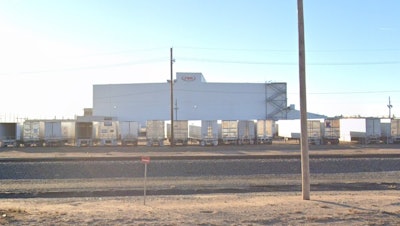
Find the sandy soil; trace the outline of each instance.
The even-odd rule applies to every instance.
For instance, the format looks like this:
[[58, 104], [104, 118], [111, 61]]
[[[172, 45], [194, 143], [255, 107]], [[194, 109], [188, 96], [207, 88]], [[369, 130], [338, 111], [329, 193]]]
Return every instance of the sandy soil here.
[[143, 197], [84, 198], [46, 199], [6, 199], [0, 200], [0, 224], [23, 225], [268, 225], [272, 224], [279, 225], [297, 225], [301, 224], [316, 225], [400, 225], [400, 191], [363, 191], [361, 192], [311, 192], [311, 200], [302, 200], [302, 196], [299, 192], [271, 193], [222, 194], [179, 196], [147, 196], [145, 206]]

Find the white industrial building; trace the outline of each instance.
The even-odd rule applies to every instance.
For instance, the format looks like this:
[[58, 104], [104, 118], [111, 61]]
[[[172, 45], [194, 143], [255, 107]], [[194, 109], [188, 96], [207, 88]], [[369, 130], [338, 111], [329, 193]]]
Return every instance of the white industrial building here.
[[[208, 83], [201, 73], [176, 73], [176, 78], [173, 85], [173, 111], [175, 120], [230, 120], [283, 119], [287, 118], [288, 111], [287, 104], [287, 87], [286, 83]], [[171, 116], [171, 85], [169, 81], [162, 83], [113, 84], [97, 85], [93, 85], [93, 115], [115, 117], [122, 121], [137, 121], [143, 123], [149, 120], [170, 120]]]

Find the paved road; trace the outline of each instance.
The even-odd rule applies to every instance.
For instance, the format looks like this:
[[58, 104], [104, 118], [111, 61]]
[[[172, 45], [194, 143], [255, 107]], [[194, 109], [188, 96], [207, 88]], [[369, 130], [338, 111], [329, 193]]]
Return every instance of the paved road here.
[[[0, 180], [9, 179], [58, 179], [111, 178], [130, 178], [143, 177], [144, 169], [144, 165], [139, 160], [131, 161], [44, 161], [26, 162], [22, 161], [12, 162], [0, 162]], [[187, 177], [210, 176], [243, 176], [273, 174], [300, 174], [301, 170], [301, 164], [299, 159], [294, 158], [290, 159], [225, 159], [211, 160], [154, 160], [148, 166], [148, 177]], [[310, 161], [310, 172], [313, 174], [331, 174], [344, 173], [400, 171], [400, 158], [312, 158]]]

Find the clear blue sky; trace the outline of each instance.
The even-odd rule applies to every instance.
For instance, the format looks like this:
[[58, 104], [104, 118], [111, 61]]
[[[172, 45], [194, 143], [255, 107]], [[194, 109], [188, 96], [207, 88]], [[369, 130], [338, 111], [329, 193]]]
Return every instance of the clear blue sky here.
[[[288, 104], [295, 104], [299, 108], [297, 16], [297, 1], [293, 0], [219, 0], [181, 0], [159, 1], [144, 0], [140, 1], [116, 0], [0, 0], [0, 94], [1, 98], [0, 121], [14, 117], [45, 118], [70, 118], [83, 113], [83, 108], [92, 106], [92, 84], [165, 82], [170, 76], [169, 51], [173, 46], [175, 62], [174, 72], [202, 72], [208, 82], [288, 82]], [[388, 116], [387, 99], [391, 97], [393, 107], [392, 113], [400, 117], [400, 0], [304, 0], [307, 75], [308, 111], [331, 116], [339, 115]]]

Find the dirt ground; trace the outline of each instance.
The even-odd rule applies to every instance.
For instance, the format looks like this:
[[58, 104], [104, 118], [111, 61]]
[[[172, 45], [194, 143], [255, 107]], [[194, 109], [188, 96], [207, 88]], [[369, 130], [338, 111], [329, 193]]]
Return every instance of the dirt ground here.
[[145, 206], [143, 197], [73, 198], [49, 199], [0, 199], [0, 225], [7, 225], [272, 225], [323, 225], [400, 225], [400, 191], [361, 191], [352, 192], [342, 191], [340, 192], [311, 192], [311, 200], [303, 200], [300, 192], [267, 193], [222, 194], [200, 195], [156, 196], [147, 196]]

